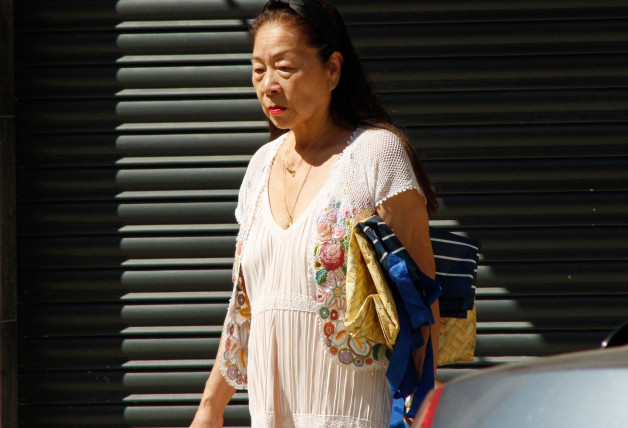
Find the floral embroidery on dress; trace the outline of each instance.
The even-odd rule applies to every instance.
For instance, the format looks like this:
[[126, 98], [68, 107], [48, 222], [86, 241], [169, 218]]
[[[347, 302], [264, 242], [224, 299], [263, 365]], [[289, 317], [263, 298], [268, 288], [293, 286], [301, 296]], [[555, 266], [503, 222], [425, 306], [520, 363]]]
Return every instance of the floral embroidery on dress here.
[[240, 257], [242, 249], [242, 243], [246, 236], [246, 228], [241, 228], [236, 244], [236, 251], [232, 274], [232, 280], [234, 284], [234, 292], [229, 307], [223, 332], [223, 338], [221, 360], [221, 372], [230, 385], [239, 389], [245, 388], [247, 383], [246, 371], [247, 367], [247, 350], [251, 313], [250, 303], [247, 295], [245, 283], [240, 267]]
[[341, 363], [347, 365], [352, 364], [357, 367], [372, 366], [378, 361], [382, 360], [386, 353], [384, 347], [363, 338], [355, 338], [349, 334], [344, 325], [344, 315], [346, 307], [345, 283], [347, 270], [346, 261], [346, 256], [349, 246], [350, 233], [360, 213], [357, 208], [345, 209], [340, 202], [331, 202], [316, 219], [316, 241], [313, 261], [316, 286], [314, 295], [317, 307], [317, 312], [321, 320], [325, 344], [332, 355]]

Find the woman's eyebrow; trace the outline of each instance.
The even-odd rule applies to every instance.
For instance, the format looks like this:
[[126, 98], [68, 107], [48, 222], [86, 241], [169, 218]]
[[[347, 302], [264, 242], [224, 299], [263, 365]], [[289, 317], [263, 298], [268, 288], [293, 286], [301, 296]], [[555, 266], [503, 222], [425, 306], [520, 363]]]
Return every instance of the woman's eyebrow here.
[[[272, 54], [271, 53], [271, 58], [275, 59], [287, 56], [293, 54], [293, 52], [289, 50], [284, 50], [286, 51], [282, 51]], [[256, 61], [263, 62], [263, 58], [256, 56], [251, 57], [251, 62]]]

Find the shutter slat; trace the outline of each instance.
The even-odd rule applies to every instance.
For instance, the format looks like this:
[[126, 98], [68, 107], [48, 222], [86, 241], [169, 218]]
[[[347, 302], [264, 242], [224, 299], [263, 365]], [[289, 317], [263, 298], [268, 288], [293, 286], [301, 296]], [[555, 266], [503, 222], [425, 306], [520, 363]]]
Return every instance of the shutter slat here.
[[53, 165], [74, 166], [101, 165], [113, 165], [122, 157], [160, 156], [168, 157], [177, 156], [227, 156], [250, 155], [268, 139], [268, 132], [257, 133], [176, 134], [138, 135], [74, 134], [23, 136], [21, 145], [18, 149], [18, 155], [23, 165], [49, 166]]
[[[411, 24], [381, 25], [374, 30], [373, 25], [350, 28], [350, 32], [356, 46], [364, 58], [448, 56], [464, 56], [546, 54], [612, 53], [625, 51], [625, 44], [628, 39], [628, 26], [624, 19], [602, 21], [603, 26], [597, 21], [584, 21], [495, 22], [447, 24]], [[16, 35], [17, 54], [21, 62], [32, 64], [84, 63], [92, 64], [106, 60], [113, 61], [122, 56], [176, 55], [180, 56], [211, 53], [215, 55], [224, 54], [250, 54], [250, 43], [244, 27], [238, 31], [150, 33], [149, 27], [146, 33], [139, 34], [101, 31], [97, 32], [49, 32], [43, 40], [38, 33], [25, 33]], [[378, 37], [378, 33], [385, 33], [387, 37]]]
[[[628, 183], [628, 172], [622, 159], [614, 158], [594, 159], [566, 159], [559, 162], [551, 160], [526, 160], [464, 161], [432, 162], [428, 169], [434, 177], [440, 193], [466, 193], [545, 192], [594, 192], [623, 191]], [[193, 190], [216, 189], [237, 189], [244, 174], [245, 167], [236, 168], [138, 169], [46, 169], [20, 172], [19, 190], [23, 196], [21, 200], [94, 199], [93, 189], [99, 189], [98, 198], [107, 197], [111, 199], [123, 191], [164, 191], [182, 189]]]
[[[392, 22], [485, 21], [498, 20], [587, 19], [618, 18], [628, 16], [628, 8], [619, 0], [601, 0], [593, 4], [586, 0], [564, 0], [559, 4], [543, 1], [515, 2], [497, 2], [486, 0], [476, 0], [472, 2], [456, 0], [447, 2], [403, 0], [387, 1], [384, 9], [379, 3], [356, 0], [343, 0], [337, 2], [349, 24], [357, 22]], [[21, 6], [20, 11], [30, 25], [65, 27], [74, 26], [83, 29], [88, 23], [92, 29], [126, 20], [184, 20], [209, 19], [249, 18], [257, 13], [264, 4], [264, 0], [232, 0], [228, 3], [215, 0], [145, 0], [141, 2], [132, 0], [104, 1], [93, 1], [57, 0], [53, 2], [42, 0], [22, 0], [16, 7]]]
[[[181, 236], [177, 237], [93, 237], [89, 239], [71, 238], [22, 238], [22, 255], [18, 261], [21, 269], [79, 267], [76, 262], [78, 256], [82, 261], [82, 266], [96, 267], [119, 267], [130, 259], [177, 259], [194, 257], [201, 254], [208, 258], [226, 258], [232, 256], [235, 241], [232, 236]], [[551, 228], [547, 229], [535, 228], [522, 231], [510, 229], [474, 231], [474, 235], [482, 234], [483, 238], [483, 259], [485, 263], [525, 261], [559, 261], [581, 260], [620, 261], [628, 257], [628, 249], [625, 244], [628, 237], [628, 228], [609, 228], [601, 230], [594, 228]], [[513, 239], [517, 241], [517, 247], [512, 246]]]
[[[23, 275], [23, 298], [30, 302], [35, 302], [43, 298], [42, 293], [46, 294], [44, 301], [56, 298], [50, 294], [62, 296], [72, 296], [79, 293], [95, 297], [100, 293], [118, 296], [129, 293], [166, 292], [232, 291], [230, 265], [223, 269], [173, 270], [148, 270], [128, 271], [119, 269], [103, 270], [55, 270], [25, 271]], [[622, 277], [625, 267], [623, 261], [613, 262], [590, 261], [584, 264], [578, 262], [533, 264], [519, 263], [501, 263], [497, 265], [481, 265], [478, 270], [478, 282], [482, 285], [477, 291], [478, 295], [499, 298], [509, 295], [584, 295], [625, 293], [625, 281]], [[63, 302], [66, 298], [59, 297]], [[65, 297], [73, 300], [77, 298]]]
[[21, 255], [18, 259], [18, 264], [21, 269], [46, 268], [86, 268], [119, 267], [134, 259], [139, 260], [145, 259], [159, 261], [166, 267], [172, 260], [175, 264], [178, 259], [193, 259], [202, 255], [204, 259], [232, 257], [235, 247], [235, 240], [233, 236], [180, 236], [178, 237], [143, 237], [133, 238], [103, 237], [93, 237], [89, 239], [79, 238], [23, 238]]
[[[500, 89], [568, 89], [576, 85], [581, 88], [626, 87], [625, 77], [628, 72], [628, 55], [608, 54], [592, 58], [580, 56], [548, 56], [492, 57], [477, 58], [472, 64], [460, 58], [405, 59], [365, 61], [364, 66], [371, 75], [373, 82], [380, 92], [407, 92], [410, 84], [413, 91], [430, 91]], [[124, 96], [130, 88], [141, 89], [214, 88], [216, 94], [220, 94], [219, 89], [224, 87], [223, 95], [228, 95], [235, 89], [251, 93], [251, 67], [248, 63], [243, 65], [123, 67], [100, 66], [48, 67], [45, 79], [41, 78], [38, 68], [24, 67], [17, 78], [18, 89], [23, 93], [23, 98], [71, 98]]]
[[[33, 327], [23, 329], [22, 333], [28, 337], [109, 336], [119, 334], [122, 330], [137, 327], [159, 327], [170, 332], [176, 331], [183, 335], [197, 334], [200, 329], [166, 329], [166, 327], [221, 326], [227, 311], [227, 303], [217, 303], [201, 304], [189, 303], [185, 304], [131, 305], [107, 304], [48, 305], [44, 308], [40, 305], [22, 306], [20, 315], [32, 320]], [[613, 323], [605, 322], [611, 327], [622, 322], [628, 303], [628, 296], [608, 296], [598, 297], [585, 295], [577, 297], [521, 297], [514, 299], [486, 300], [482, 299], [477, 301], [478, 322], [504, 323], [519, 322], [536, 323], [550, 321], [571, 321], [571, 328], [583, 328], [588, 320], [611, 319]], [[98, 324], [94, 325], [89, 321], [98, 316]], [[156, 329], [146, 329], [147, 333], [161, 331]]]
[[121, 368], [126, 367], [133, 369], [133, 360], [148, 361], [205, 360], [215, 356], [218, 348], [219, 338], [182, 338], [178, 337], [162, 338], [67, 338], [57, 339], [53, 338], [43, 341], [36, 339], [23, 339], [20, 349], [25, 355], [21, 362], [23, 368], [34, 370], [48, 369], [53, 370], [64, 369], [68, 370]]
[[[21, 177], [19, 190], [26, 200], [77, 199], [89, 200], [105, 198], [109, 199], [116, 198], [123, 192], [198, 190], [206, 191], [216, 189], [237, 189], [244, 175], [245, 167], [235, 168], [193, 168], [185, 169], [179, 168], [157, 169], [75, 169], [47, 169], [20, 172]], [[96, 188], [99, 192], [94, 195]]]
[[[32, 411], [22, 419], [27, 426], [34, 426], [46, 428], [82, 427], [89, 426], [93, 428], [138, 427], [153, 427], [165, 424], [170, 427], [179, 427], [183, 428], [187, 425], [183, 421], [192, 421], [197, 406], [193, 405], [177, 406], [153, 406], [145, 407], [141, 406], [103, 405], [101, 406], [72, 406], [44, 407], [34, 406]], [[242, 405], [229, 405], [225, 412], [225, 426], [240, 427], [250, 426], [250, 418], [248, 412], [248, 406]]]
[[[97, 337], [80, 339], [62, 338], [52, 338], [42, 344], [35, 340], [24, 339], [21, 350], [28, 353], [28, 358], [23, 360], [23, 367], [31, 369], [63, 370], [100, 369], [127, 366], [131, 360], [166, 360], [174, 362], [182, 360], [207, 359], [208, 355], [215, 355], [218, 344], [218, 338], [139, 338], [101, 339]], [[476, 353], [476, 357], [480, 359], [485, 356], [539, 356], [597, 347], [607, 334], [607, 330], [591, 331], [574, 329], [565, 331], [544, 331], [540, 333], [521, 332], [494, 334], [478, 334]], [[42, 358], [47, 361], [42, 364]]]
[[[431, 94], [407, 94], [383, 95], [383, 100], [404, 125], [466, 125], [473, 124], [496, 125], [526, 122], [545, 124], [549, 123], [616, 122], [625, 121], [628, 111], [628, 90], [591, 90], [542, 92], [505, 92], [457, 94], [453, 93]], [[137, 124], [147, 124], [160, 122], [177, 123], [240, 121], [259, 121], [263, 116], [258, 102], [253, 99], [247, 100], [231, 99], [225, 100], [108, 101], [40, 101], [36, 102], [24, 101], [18, 107], [22, 127], [29, 128], [36, 123], [39, 127], [36, 131], [75, 132], [112, 130], [122, 123]]]
[[[209, 374], [209, 371], [195, 372], [145, 372], [129, 373], [102, 371], [101, 372], [81, 373], [68, 372], [40, 373], [36, 375], [29, 375], [24, 379], [36, 380], [34, 376], [40, 376], [41, 382], [36, 390], [32, 391], [31, 399], [35, 402], [44, 404], [50, 401], [50, 395], [54, 394], [55, 402], [59, 404], [65, 403], [69, 404], [74, 403], [86, 404], [92, 402], [117, 401], [121, 395], [125, 395], [125, 401], [144, 400], [162, 401], [177, 399], [181, 401], [195, 400], [200, 399], [199, 388], [203, 388]], [[248, 396], [244, 393], [236, 393], [231, 403], [246, 403]]]
[[[589, 226], [593, 224], [627, 225], [625, 208], [628, 204], [628, 196], [620, 192], [590, 192], [576, 193], [489, 195], [451, 195], [433, 222], [435, 226], [449, 228], [459, 226], [470, 228], [493, 226], [528, 226], [545, 227], [553, 225], [574, 226]], [[235, 223], [234, 214], [236, 202], [226, 202], [113, 203], [70, 202], [24, 205], [25, 213], [19, 219], [19, 227], [27, 234], [95, 234], [111, 232], [134, 233], [130, 225], [144, 226], [146, 230], [155, 230], [162, 225], [176, 225], [190, 224], [189, 231], [209, 230], [210, 224], [224, 224]], [[489, 219], [485, 214], [488, 209], [492, 214]]]
[[[119, 334], [124, 329], [134, 327], [208, 326], [206, 325], [220, 326], [224, 320], [227, 309], [227, 303], [216, 304], [140, 305], [66, 305], [30, 306], [22, 307], [20, 314], [33, 320], [33, 328], [23, 328], [22, 333], [27, 337], [45, 336], [50, 337], [83, 336], [110, 336]], [[94, 316], [98, 316], [98, 324], [94, 326], [91, 321]], [[198, 329], [190, 332], [195, 333]]]
[[230, 99], [232, 100], [176, 100], [154, 101], [52, 101], [24, 102], [20, 104], [21, 126], [27, 128], [35, 124], [39, 125], [38, 132], [47, 131], [89, 131], [112, 130], [122, 123], [132, 124], [137, 123], [144, 124], [165, 122], [170, 123], [184, 122], [191, 123], [238, 121], [253, 121], [263, 119], [263, 114], [258, 102], [252, 99], [248, 100]]
[[[434, 159], [513, 158], [547, 158], [615, 156], [624, 152], [628, 124], [604, 124], [574, 124], [546, 125], [485, 126], [409, 127], [408, 131], [423, 159], [430, 160]], [[267, 132], [259, 133], [242, 133], [130, 135], [80, 134], [22, 135], [20, 145], [16, 148], [22, 165], [63, 166], [111, 165], [124, 156], [191, 156], [250, 155], [267, 140]]]

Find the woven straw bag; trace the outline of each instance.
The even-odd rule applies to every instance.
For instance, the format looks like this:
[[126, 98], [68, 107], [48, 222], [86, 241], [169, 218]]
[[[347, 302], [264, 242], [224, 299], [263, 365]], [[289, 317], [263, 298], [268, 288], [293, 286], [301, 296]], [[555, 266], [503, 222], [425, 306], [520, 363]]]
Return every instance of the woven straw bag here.
[[440, 366], [457, 363], [472, 362], [474, 355], [476, 344], [476, 310], [474, 305], [472, 310], [468, 310], [466, 318], [440, 317], [439, 353], [437, 365]]

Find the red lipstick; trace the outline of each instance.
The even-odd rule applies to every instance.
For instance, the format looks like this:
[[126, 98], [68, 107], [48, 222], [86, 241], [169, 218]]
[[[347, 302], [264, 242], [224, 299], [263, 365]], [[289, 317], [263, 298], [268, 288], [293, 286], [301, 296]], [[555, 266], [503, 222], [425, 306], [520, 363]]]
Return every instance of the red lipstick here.
[[281, 106], [279, 106], [273, 105], [275, 106], [270, 106], [268, 109], [270, 114], [272, 115], [276, 115], [281, 114], [284, 110], [285, 112], [286, 108]]

